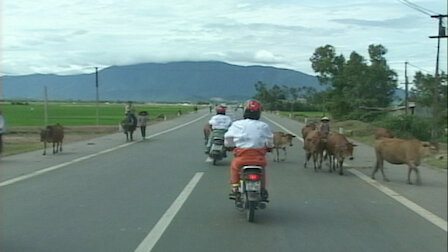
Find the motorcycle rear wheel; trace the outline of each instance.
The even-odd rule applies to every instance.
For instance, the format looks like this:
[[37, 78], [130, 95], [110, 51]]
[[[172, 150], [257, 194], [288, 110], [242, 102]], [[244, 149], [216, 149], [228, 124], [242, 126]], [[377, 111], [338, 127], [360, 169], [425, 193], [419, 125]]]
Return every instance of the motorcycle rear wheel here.
[[254, 220], [255, 210], [256, 206], [256, 202], [252, 201], [247, 202], [248, 204], [247, 208], [246, 217], [248, 222], [253, 222]]

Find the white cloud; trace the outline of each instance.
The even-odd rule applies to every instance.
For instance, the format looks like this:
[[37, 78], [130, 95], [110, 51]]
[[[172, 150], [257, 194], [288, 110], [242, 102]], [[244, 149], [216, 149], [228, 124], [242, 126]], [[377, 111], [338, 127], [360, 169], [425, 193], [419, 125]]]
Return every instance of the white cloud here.
[[271, 52], [266, 50], [260, 50], [256, 52], [254, 56], [254, 60], [257, 62], [266, 63], [280, 63], [282, 59], [281, 57], [275, 55]]
[[[389, 51], [386, 57], [403, 80], [404, 61], [408, 61], [422, 68], [434, 70], [437, 40], [427, 38], [437, 32], [437, 21], [395, 1], [385, 0], [372, 1], [368, 0], [304, 0], [300, 1], [284, 0], [225, 0], [217, 1], [195, 0], [188, 1], [180, 0], [136, 0], [132, 1], [104, 0], [93, 1], [83, 0], [60, 1], [54, 0], [4, 0], [2, 12], [2, 74], [24, 74], [38, 72], [67, 74], [97, 66], [120, 65], [144, 62], [163, 62], [185, 60], [218, 60], [246, 65], [261, 64], [289, 68], [313, 74], [309, 60], [315, 48], [328, 44], [335, 46], [338, 52], [347, 56], [353, 50], [368, 58], [368, 44], [383, 44]], [[447, 11], [441, 0], [420, 0], [419, 5], [443, 13]], [[446, 59], [446, 39], [442, 42], [441, 59]], [[440, 69], [446, 69], [446, 60], [440, 60]], [[409, 76], [416, 70], [410, 68]]]

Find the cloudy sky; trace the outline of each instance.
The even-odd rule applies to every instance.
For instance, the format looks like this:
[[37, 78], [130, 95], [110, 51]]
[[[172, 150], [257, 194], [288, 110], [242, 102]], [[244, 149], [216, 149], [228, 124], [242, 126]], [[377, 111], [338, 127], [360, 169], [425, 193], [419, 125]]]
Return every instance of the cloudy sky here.
[[[437, 39], [427, 38], [432, 35], [437, 35], [438, 20], [403, 4], [406, 0], [214, 0], [68, 0], [1, 0], [1, 57], [0, 74], [5, 75], [20, 75], [34, 73], [70, 74], [84, 72], [93, 72], [93, 68], [148, 62], [192, 61], [215, 60], [241, 65], [265, 65], [286, 68], [314, 74], [309, 59], [316, 48], [328, 44], [335, 46], [338, 54], [348, 55], [354, 50], [368, 59], [367, 49], [369, 44], [381, 44], [389, 50], [386, 57], [390, 65], [399, 75], [400, 81], [404, 81], [404, 61], [410, 61], [409, 76], [419, 69], [433, 74], [435, 70]], [[447, 13], [447, 0], [408, 0], [422, 7], [430, 14]], [[445, 38], [441, 43], [440, 68], [447, 71], [447, 46]]]

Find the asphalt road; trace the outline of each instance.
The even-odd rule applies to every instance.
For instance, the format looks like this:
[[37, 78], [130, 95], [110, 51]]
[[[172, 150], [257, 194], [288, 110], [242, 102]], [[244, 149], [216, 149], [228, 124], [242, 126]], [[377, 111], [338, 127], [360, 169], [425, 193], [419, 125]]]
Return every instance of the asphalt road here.
[[[289, 148], [286, 162], [273, 163], [273, 155], [269, 153], [268, 184], [271, 201], [266, 209], [257, 211], [254, 223], [247, 223], [244, 214], [234, 209], [233, 201], [227, 200], [230, 157], [222, 161], [217, 166], [204, 162], [202, 127], [210, 117], [204, 110], [148, 127], [148, 139], [127, 144], [123, 134], [115, 134], [66, 146], [62, 154], [42, 156], [40, 151], [2, 158], [0, 162], [0, 251], [4, 252], [117, 251], [179, 251], [416, 251], [447, 251], [446, 221], [447, 217], [447, 172], [421, 167], [423, 186], [406, 185], [406, 167], [387, 165], [386, 172], [391, 182], [385, 184], [377, 173], [378, 183], [392, 190], [397, 195], [389, 196], [363, 180], [352, 171], [370, 175], [374, 159], [372, 148], [362, 145], [356, 146], [355, 158], [343, 176], [328, 172], [326, 167], [316, 174], [312, 168], [303, 169], [304, 155], [301, 141], [295, 138], [293, 147]], [[271, 125], [273, 130], [288, 130], [298, 135], [302, 124], [268, 113], [263, 119]], [[405, 198], [440, 218], [444, 230], [396, 200], [396, 196]], [[231, 114], [237, 119], [241, 114]]]

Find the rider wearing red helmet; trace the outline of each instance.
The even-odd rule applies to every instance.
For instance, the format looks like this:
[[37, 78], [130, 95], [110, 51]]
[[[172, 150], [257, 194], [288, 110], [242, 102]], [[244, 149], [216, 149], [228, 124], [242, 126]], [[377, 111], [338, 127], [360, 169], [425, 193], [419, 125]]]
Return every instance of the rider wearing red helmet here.
[[[222, 136], [225, 133], [232, 123], [232, 119], [228, 116], [226, 114], [226, 106], [221, 105], [216, 108], [216, 115], [215, 115], [210, 119], [208, 123], [210, 128], [212, 132], [215, 131], [221, 131], [222, 133], [221, 132]], [[211, 139], [213, 135], [214, 134], [210, 134], [209, 139], [206, 146], [206, 154], [208, 154], [211, 146]], [[208, 162], [211, 159], [207, 159]]]
[[[255, 100], [249, 100], [246, 104], [243, 116], [244, 119], [233, 122], [233, 123], [225, 134], [225, 145], [229, 147], [235, 147], [234, 152], [234, 158], [231, 163], [230, 177], [230, 182], [232, 185], [232, 194], [234, 195], [237, 189], [239, 181], [239, 170], [245, 165], [258, 165], [266, 168], [267, 162], [265, 156], [266, 152], [273, 147], [273, 134], [269, 126], [265, 122], [259, 121], [261, 113], [261, 103]], [[262, 182], [262, 194], [263, 200], [267, 200], [266, 180], [266, 173], [265, 171]]]

